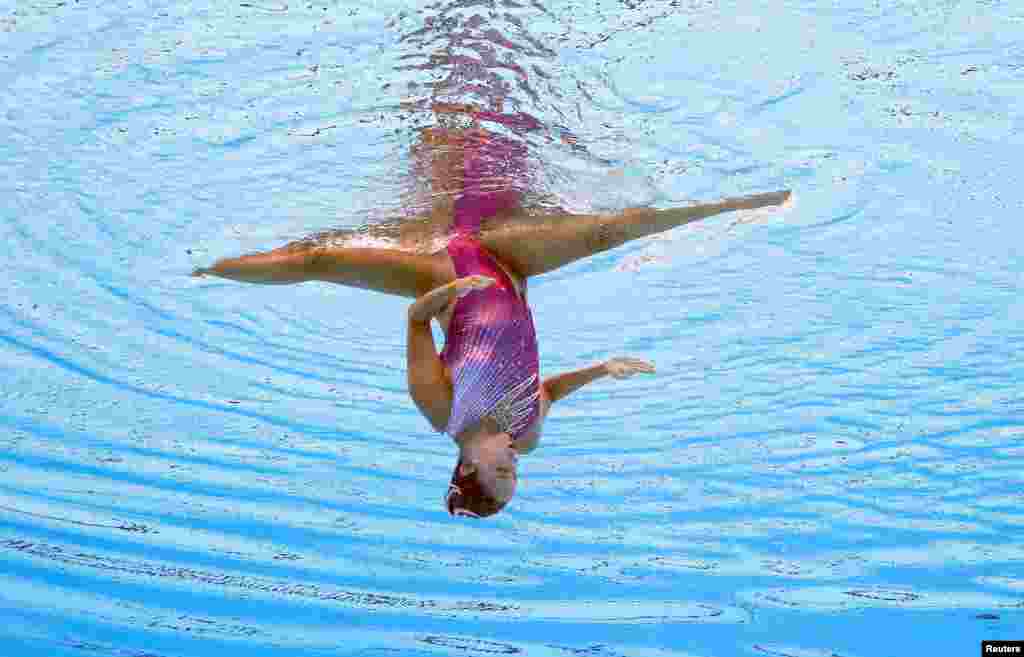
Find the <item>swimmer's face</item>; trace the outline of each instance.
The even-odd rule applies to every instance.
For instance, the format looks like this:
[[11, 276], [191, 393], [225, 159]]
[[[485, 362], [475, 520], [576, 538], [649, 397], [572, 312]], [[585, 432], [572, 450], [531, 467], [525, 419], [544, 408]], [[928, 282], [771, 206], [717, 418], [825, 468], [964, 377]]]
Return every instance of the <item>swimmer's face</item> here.
[[466, 466], [475, 470], [477, 479], [486, 493], [502, 503], [507, 503], [514, 495], [517, 483], [517, 470], [518, 454], [514, 448], [511, 436], [507, 434], [498, 434], [474, 450]]

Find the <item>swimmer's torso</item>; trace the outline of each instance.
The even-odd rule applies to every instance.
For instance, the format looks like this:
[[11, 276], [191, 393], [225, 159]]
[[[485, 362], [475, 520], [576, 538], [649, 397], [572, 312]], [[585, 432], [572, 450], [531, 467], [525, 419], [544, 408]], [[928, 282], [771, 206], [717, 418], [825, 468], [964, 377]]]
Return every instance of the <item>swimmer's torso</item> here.
[[446, 335], [445, 346], [441, 354], [452, 381], [452, 405], [446, 432], [453, 437], [477, 425], [485, 417], [493, 418], [503, 432], [509, 433], [516, 442], [535, 440], [543, 417], [537, 345], [533, 319], [525, 297], [525, 283], [516, 279], [471, 235], [456, 235], [447, 247], [457, 276], [484, 275], [495, 279], [496, 283], [490, 287], [472, 292], [457, 301], [440, 319]]

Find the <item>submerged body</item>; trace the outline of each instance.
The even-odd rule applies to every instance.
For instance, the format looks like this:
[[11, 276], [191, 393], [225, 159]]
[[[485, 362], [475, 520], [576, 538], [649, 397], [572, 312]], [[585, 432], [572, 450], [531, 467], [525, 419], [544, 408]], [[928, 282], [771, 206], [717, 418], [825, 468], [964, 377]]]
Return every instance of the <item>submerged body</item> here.
[[538, 433], [540, 417], [540, 398], [539, 357], [533, 316], [527, 303], [525, 285], [519, 286], [498, 262], [472, 235], [456, 235], [447, 247], [458, 277], [478, 275], [492, 278], [496, 282], [485, 289], [473, 291], [455, 302], [449, 322], [441, 358], [447, 367], [452, 380], [453, 402], [445, 433], [457, 437], [486, 417], [492, 417], [500, 430], [517, 440], [529, 432]]
[[526, 284], [482, 245], [478, 238], [482, 222], [502, 212], [520, 209], [521, 193], [513, 183], [521, 179], [525, 171], [525, 146], [506, 138], [475, 129], [463, 150], [462, 192], [455, 200], [450, 240], [446, 249], [457, 278], [482, 275], [495, 281], [489, 287], [471, 292], [453, 303], [443, 320], [446, 339], [441, 355], [452, 381], [452, 407], [445, 431], [455, 439], [487, 417], [494, 419], [498, 428], [516, 441], [531, 432], [530, 442], [535, 444], [542, 418], [537, 338], [532, 314], [528, 305]]
[[[581, 387], [608, 375], [618, 379], [655, 371], [652, 364], [633, 358], [614, 358], [592, 366], [541, 379], [536, 332], [527, 298], [527, 279], [634, 240], [721, 213], [783, 204], [791, 196], [786, 190], [667, 210], [636, 208], [612, 215], [549, 215], [541, 218], [529, 216], [521, 205], [525, 174], [525, 145], [479, 128], [480, 118], [528, 129], [537, 126], [517, 116], [460, 108], [474, 119], [470, 130], [425, 129], [421, 135], [431, 154], [429, 173], [434, 191], [440, 191], [430, 221], [448, 220], [449, 242], [443, 250], [428, 254], [389, 249], [292, 244], [269, 252], [221, 260], [209, 269], [197, 269], [195, 275], [211, 274], [241, 281], [276, 284], [320, 280], [416, 298], [407, 314], [407, 381], [413, 402], [435, 430], [448, 433], [458, 446], [459, 456], [445, 502], [451, 514], [486, 516], [501, 510], [515, 492], [517, 457], [535, 448], [550, 405]], [[438, 353], [429, 324], [436, 317], [445, 333], [445, 347]]]

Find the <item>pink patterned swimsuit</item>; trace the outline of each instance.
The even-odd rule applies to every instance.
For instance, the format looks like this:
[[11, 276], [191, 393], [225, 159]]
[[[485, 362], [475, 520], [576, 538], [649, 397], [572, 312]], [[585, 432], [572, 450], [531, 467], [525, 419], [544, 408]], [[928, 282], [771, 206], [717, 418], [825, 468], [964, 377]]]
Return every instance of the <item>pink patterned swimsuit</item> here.
[[477, 239], [482, 220], [505, 208], [518, 205], [519, 191], [493, 183], [521, 170], [526, 147], [509, 139], [492, 135], [480, 148], [466, 150], [463, 194], [456, 200], [453, 236], [447, 247], [458, 277], [484, 275], [495, 279], [496, 285], [471, 292], [456, 302], [441, 357], [451, 372], [453, 383], [453, 400], [450, 418], [445, 432], [454, 437], [486, 417], [493, 417], [501, 430], [518, 440], [534, 425], [540, 414], [540, 386], [538, 350], [533, 318], [525, 298], [525, 280], [521, 297], [514, 281]]

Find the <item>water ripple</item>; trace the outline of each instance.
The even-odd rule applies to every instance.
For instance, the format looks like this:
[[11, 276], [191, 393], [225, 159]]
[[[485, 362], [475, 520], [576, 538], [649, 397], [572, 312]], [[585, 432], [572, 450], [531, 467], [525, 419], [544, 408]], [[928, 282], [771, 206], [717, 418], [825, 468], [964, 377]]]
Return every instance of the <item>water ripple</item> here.
[[[441, 4], [423, 9], [392, 1], [329, 6], [266, 2], [89, 6], [32, 0], [0, 13], [0, 160], [0, 248], [6, 295], [0, 310], [0, 614], [5, 654], [132, 657], [200, 655], [505, 655], [861, 657], [892, 652], [893, 634], [932, 654], [970, 654], [981, 640], [1020, 634], [1024, 592], [1024, 471], [1019, 228], [1021, 55], [1012, 37], [1024, 16], [1008, 2], [837, 4], [782, 0], [755, 9], [735, 3]], [[624, 354], [653, 360], [657, 376], [594, 383], [554, 406], [540, 449], [522, 461], [520, 489], [506, 511], [482, 524], [448, 517], [441, 503], [456, 451], [417, 414], [407, 396], [403, 361], [405, 300], [319, 284], [262, 287], [189, 278], [212, 260], [424, 212], [432, 200], [409, 160], [431, 98], [497, 102], [540, 123], [528, 136], [531, 191], [544, 211], [611, 212], [636, 204], [664, 207], [783, 187], [797, 189], [791, 209], [720, 216], [637, 242], [530, 282], [544, 374], [552, 374]]]

